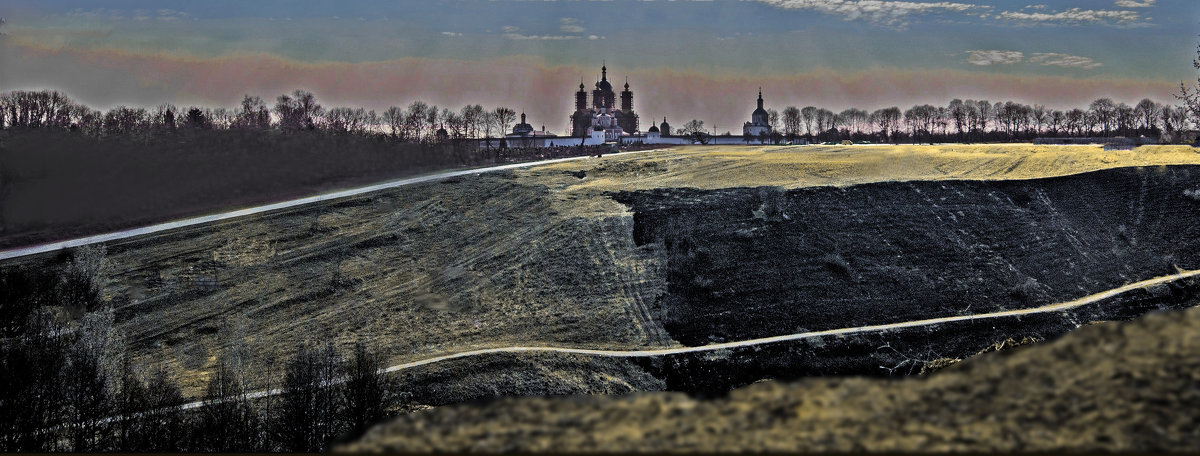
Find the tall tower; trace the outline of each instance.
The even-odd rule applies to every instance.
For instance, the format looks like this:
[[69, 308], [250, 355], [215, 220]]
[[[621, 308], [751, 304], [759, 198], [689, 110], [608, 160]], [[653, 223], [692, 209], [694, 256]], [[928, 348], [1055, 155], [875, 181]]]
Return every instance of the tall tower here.
[[581, 77], [579, 88], [575, 95], [575, 101], [576, 111], [583, 111], [587, 109], [587, 94]]
[[575, 94], [575, 103], [576, 111], [570, 116], [571, 128], [570, 126], [571, 136], [583, 136], [587, 134], [587, 129], [592, 125], [592, 114], [587, 108], [587, 93], [581, 77], [579, 89]]
[[757, 109], [762, 110], [763, 108], [763, 101], [761, 88], [761, 86], [758, 94], [757, 105]]
[[629, 87], [628, 78], [626, 78], [624, 89], [621, 93], [621, 108], [615, 115], [619, 124], [623, 131], [630, 134], [636, 134], [639, 130], [639, 122], [637, 114], [633, 110], [633, 94]]
[[631, 112], [633, 109], [633, 95], [629, 88], [628, 78], [627, 77], [624, 85], [624, 89], [621, 93], [621, 111]]

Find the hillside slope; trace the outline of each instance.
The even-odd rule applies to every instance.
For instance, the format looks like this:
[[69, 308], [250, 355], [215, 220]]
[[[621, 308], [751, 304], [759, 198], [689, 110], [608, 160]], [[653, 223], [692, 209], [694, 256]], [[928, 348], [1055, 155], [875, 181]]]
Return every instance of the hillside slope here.
[[410, 414], [370, 431], [362, 440], [338, 448], [342, 451], [613, 451], [617, 452], [689, 450], [720, 451], [1200, 451], [1200, 368], [1200, 307], [1181, 311], [1154, 313], [1132, 322], [1088, 325], [1053, 342], [982, 355], [928, 377], [893, 380], [854, 378], [813, 378], [790, 384], [766, 382], [737, 389], [724, 399], [698, 400], [679, 393], [641, 393], [619, 398], [509, 398], [487, 404], [442, 407]]
[[[834, 327], [1040, 305], [1074, 298], [1197, 265], [1197, 200], [1185, 194], [1197, 190], [1197, 166], [1130, 166], [1200, 163], [1200, 155], [1191, 147], [1145, 147], [1132, 151], [1104, 151], [1099, 146], [947, 145], [855, 147], [699, 147], [583, 159], [571, 163], [459, 177], [109, 243], [103, 293], [116, 309], [116, 328], [126, 337], [134, 366], [167, 369], [189, 397], [196, 397], [221, 356], [235, 351], [249, 357], [251, 388], [264, 388], [301, 343], [330, 340], [344, 348], [363, 341], [394, 364], [465, 350], [512, 345], [541, 345], [618, 349], [655, 348]], [[660, 366], [620, 366], [630, 372], [646, 369], [673, 389], [696, 390], [695, 380], [713, 380], [715, 375], [691, 375], [692, 370], [737, 372], [738, 380], [721, 379], [702, 389], [723, 390], [769, 376], [860, 373], [913, 358], [960, 357], [1005, 337], [1049, 338], [1091, 320], [1120, 320], [1184, 302], [1198, 287], [1184, 283], [1072, 314], [943, 331], [830, 341], [735, 354], [720, 361], [675, 358]], [[55, 252], [2, 262], [49, 270], [63, 269], [71, 252]], [[669, 237], [691, 237], [693, 249], [719, 261], [689, 263], [666, 246]], [[765, 212], [763, 195], [779, 199], [791, 222]], [[1074, 177], [983, 183], [1060, 175], [1098, 170]], [[673, 233], [666, 230], [693, 221], [708, 222]], [[845, 310], [853, 303], [869, 303], [872, 311]], [[441, 404], [458, 396], [420, 399]], [[618, 381], [642, 385], [635, 375]], [[685, 278], [703, 286], [689, 289]]]

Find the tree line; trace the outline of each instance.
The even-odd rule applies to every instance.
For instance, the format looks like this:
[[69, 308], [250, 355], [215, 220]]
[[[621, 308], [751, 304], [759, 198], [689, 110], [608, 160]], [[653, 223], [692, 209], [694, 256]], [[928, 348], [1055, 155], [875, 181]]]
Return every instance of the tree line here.
[[[1179, 141], [1179, 133], [1193, 127], [1187, 107], [1164, 105], [1145, 98], [1133, 107], [1105, 97], [1091, 102], [1088, 107], [1065, 110], [1050, 109], [1042, 105], [1030, 105], [1009, 101], [968, 100], [954, 99], [947, 106], [917, 105], [905, 110], [898, 107], [881, 108], [873, 111], [851, 108], [838, 112], [812, 106], [801, 107], [787, 106], [782, 112], [768, 108], [768, 120], [774, 132], [756, 136], [744, 135], [743, 140], [776, 143], [802, 138], [810, 141], [835, 141], [844, 140], [901, 143], [1029, 141], [1041, 137], [1123, 137], [1143, 136], [1160, 139], [1166, 142]], [[701, 136], [711, 134], [704, 130], [703, 121], [693, 120], [686, 123], [674, 133], [681, 136]]]
[[59, 91], [44, 90], [39, 91], [13, 91], [0, 96], [0, 128], [43, 129], [62, 129], [75, 131], [97, 138], [136, 135], [150, 135], [178, 129], [213, 130], [277, 130], [290, 131], [305, 130], [364, 136], [378, 136], [406, 142], [433, 142], [454, 139], [503, 137], [517, 116], [515, 111], [502, 105], [488, 110], [478, 104], [466, 105], [457, 111], [416, 100], [406, 107], [393, 106], [380, 113], [359, 107], [322, 107], [313, 93], [301, 90], [277, 96], [271, 107], [261, 97], [245, 95], [238, 107], [231, 109], [194, 106], [178, 107], [172, 104], [162, 104], [150, 109], [139, 107], [117, 106], [104, 113], [74, 101]]
[[[118, 106], [103, 113], [78, 103], [58, 91], [37, 91], [14, 91], [0, 96], [0, 127], [32, 129], [46, 128], [74, 130], [96, 138], [148, 135], [177, 129], [315, 131], [343, 135], [374, 136], [397, 141], [427, 143], [457, 139], [503, 137], [516, 118], [515, 110], [501, 106], [489, 110], [478, 104], [468, 104], [457, 111], [415, 100], [406, 107], [393, 106], [380, 113], [359, 107], [322, 107], [313, 93], [301, 90], [277, 96], [273, 107], [257, 96], [245, 95], [237, 108], [178, 107], [166, 103], [152, 109]], [[812, 141], [855, 140], [886, 142], [986, 142], [1027, 141], [1038, 137], [1101, 136], [1144, 136], [1175, 141], [1179, 132], [1192, 128], [1187, 107], [1159, 104], [1147, 98], [1132, 106], [1101, 97], [1085, 108], [1061, 110], [1009, 101], [968, 100], [954, 99], [946, 107], [924, 104], [905, 109], [890, 107], [869, 111], [853, 107], [839, 112], [812, 106], [768, 110], [773, 135], [744, 139], [777, 142], [802, 138]], [[679, 136], [707, 135], [702, 121], [692, 120], [674, 132]]]
[[[145, 451], [288, 451], [305, 452], [326, 450], [331, 442], [360, 434], [387, 416], [390, 406], [407, 397], [387, 378], [377, 374], [384, 360], [360, 343], [343, 352], [329, 343], [299, 345], [278, 381], [268, 372], [268, 389], [280, 388], [280, 395], [254, 399], [247, 387], [251, 370], [240, 330], [234, 324], [221, 330], [224, 346], [204, 389], [204, 406], [188, 410], [179, 409], [186, 399], [167, 371], [158, 367], [136, 367], [126, 352], [126, 342], [114, 325], [114, 312], [98, 294], [105, 267], [103, 247], [87, 247], [79, 249], [60, 271], [17, 265], [0, 271], [0, 313], [4, 317], [0, 343], [0, 451], [140, 452]], [[57, 313], [77, 314], [63, 324]]]

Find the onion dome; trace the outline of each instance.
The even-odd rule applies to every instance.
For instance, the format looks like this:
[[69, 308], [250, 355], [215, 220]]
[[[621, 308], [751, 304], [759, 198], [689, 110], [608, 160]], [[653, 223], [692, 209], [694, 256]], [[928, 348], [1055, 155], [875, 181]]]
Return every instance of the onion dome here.
[[752, 115], [752, 119], [756, 120], [761, 118], [762, 119], [767, 119], [768, 115], [767, 111], [763, 107], [763, 102], [762, 93], [760, 88], [758, 97], [757, 102], [757, 109], [753, 111]]
[[514, 126], [512, 134], [517, 135], [527, 135], [534, 130], [532, 126], [526, 122], [526, 117], [525, 113], [521, 113], [521, 122]]
[[602, 76], [601, 81], [598, 82], [597, 85], [598, 88], [603, 91], [612, 91], [612, 85], [608, 82], [607, 77], [606, 70], [607, 72], [606, 66], [602, 66]]

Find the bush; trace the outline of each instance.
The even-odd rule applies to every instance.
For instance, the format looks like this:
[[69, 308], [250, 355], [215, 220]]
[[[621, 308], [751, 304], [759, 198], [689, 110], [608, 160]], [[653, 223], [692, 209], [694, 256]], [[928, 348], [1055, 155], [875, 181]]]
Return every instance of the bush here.
[[61, 274], [58, 291], [58, 303], [72, 310], [76, 314], [84, 312], [91, 312], [101, 309], [105, 304], [102, 294], [102, 289], [108, 266], [106, 259], [106, 248], [102, 245], [88, 245], [77, 249]]

